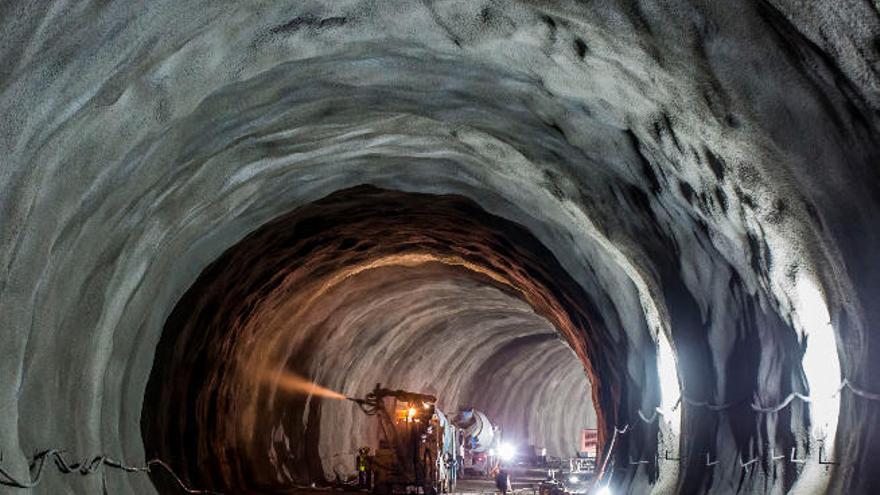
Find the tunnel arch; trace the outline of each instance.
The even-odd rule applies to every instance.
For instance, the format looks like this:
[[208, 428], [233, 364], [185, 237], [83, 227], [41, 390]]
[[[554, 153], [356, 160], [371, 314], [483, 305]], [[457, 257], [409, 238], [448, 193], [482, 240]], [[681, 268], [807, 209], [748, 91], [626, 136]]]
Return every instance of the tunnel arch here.
[[[635, 383], [620, 376], [627, 345], [609, 337], [591, 300], [542, 245], [522, 227], [489, 214], [465, 198], [396, 192], [363, 186], [335, 193], [267, 224], [225, 252], [184, 295], [166, 323], [149, 384], [142, 417], [144, 436], [149, 455], [176, 460], [176, 467], [198, 485], [233, 491], [265, 489], [273, 484], [323, 482], [336, 466], [320, 452], [345, 442], [339, 452], [350, 455], [359, 444], [350, 444], [345, 436], [359, 437], [355, 428], [322, 434], [321, 398], [286, 395], [278, 381], [281, 370], [337, 386], [351, 395], [364, 395], [378, 379], [433, 386], [441, 408], [467, 406], [502, 382], [484, 382], [479, 365], [503, 362], [514, 355], [525, 361], [517, 376], [529, 386], [518, 389], [500, 387], [503, 392], [537, 394], [555, 375], [528, 359], [540, 350], [577, 354], [581, 371], [589, 374], [598, 423], [605, 437], [617, 420], [618, 409], [646, 394], [657, 394], [656, 378]], [[403, 297], [390, 289], [395, 279], [408, 281], [406, 295], [430, 285], [431, 277], [413, 284], [412, 278], [431, 276], [455, 281], [465, 276], [534, 308], [529, 311], [510, 302], [466, 308], [476, 320], [461, 328], [474, 337], [447, 329], [448, 336], [432, 342], [425, 332], [448, 321], [468, 320], [451, 308], [421, 324], [417, 318], [427, 310], [411, 302], [412, 313], [397, 314], [387, 306], [371, 321], [375, 326], [396, 318], [414, 319], [410, 326], [397, 324], [395, 337], [376, 344], [384, 336], [355, 319], [350, 330], [333, 311], [348, 315], [362, 305], [371, 310], [371, 299], [388, 293]], [[551, 401], [553, 429], [566, 431], [568, 438], [547, 437], [555, 452], [559, 441], [573, 443], [579, 432], [576, 422], [566, 424], [567, 395]], [[455, 366], [419, 368], [419, 359], [394, 364], [400, 355], [421, 354], [442, 362], [442, 345], [458, 356]], [[358, 371], [324, 363], [340, 352], [360, 361], [372, 355], [376, 361]], [[344, 424], [365, 425], [355, 407], [349, 404], [331, 407]], [[654, 428], [641, 428], [641, 450], [652, 456]], [[557, 344], [551, 347], [522, 345], [522, 339], [538, 339]], [[266, 457], [283, 444], [287, 446], [283, 462]], [[336, 346], [334, 342], [353, 339], [352, 333], [364, 341]], [[446, 375], [447, 387], [427, 378]], [[521, 409], [535, 404], [515, 400], [511, 405]], [[457, 288], [464, 291], [468, 284], [459, 281]], [[568, 344], [560, 346], [557, 331]], [[368, 294], [358, 284], [374, 288]], [[339, 406], [348, 411], [339, 417]]]
[[[363, 183], [414, 192], [464, 195], [491, 213], [521, 224], [541, 240], [595, 303], [606, 328], [634, 348], [649, 348], [657, 335], [662, 361], [680, 361], [683, 402], [663, 391], [664, 417], [681, 413], [681, 439], [667, 446], [683, 460], [662, 462], [657, 484], [640, 469], [615, 470], [615, 486], [638, 493], [792, 491], [871, 493], [880, 483], [873, 461], [878, 454], [880, 409], [869, 390], [878, 372], [878, 246], [878, 142], [877, 12], [869, 2], [767, 0], [739, 2], [520, 1], [426, 2], [402, 6], [366, 1], [309, 3], [254, 2], [227, 9], [211, 1], [59, 4], [43, 9], [23, 1], [3, 4], [0, 142], [5, 152], [0, 185], [0, 311], [3, 315], [2, 370], [4, 468], [24, 480], [32, 451], [58, 446], [80, 457], [101, 453], [137, 461], [144, 457], [140, 412], [162, 327], [175, 304], [207, 265], [261, 224], [333, 192]], [[809, 407], [799, 398], [778, 413], [750, 409], [748, 397], [771, 409], [793, 394], [822, 396], [845, 380], [850, 385], [822, 407], [839, 414], [833, 467], [822, 466]], [[111, 471], [105, 478], [48, 476], [37, 490], [123, 493], [151, 493], [150, 481]], [[624, 426], [651, 412], [659, 398], [648, 397], [617, 420]], [[813, 366], [816, 348], [840, 359], [840, 371]], [[791, 446], [808, 464], [767, 462]], [[744, 470], [740, 464], [758, 458], [762, 469]], [[639, 377], [644, 369], [627, 361], [627, 373]], [[721, 467], [704, 466], [707, 452]]]

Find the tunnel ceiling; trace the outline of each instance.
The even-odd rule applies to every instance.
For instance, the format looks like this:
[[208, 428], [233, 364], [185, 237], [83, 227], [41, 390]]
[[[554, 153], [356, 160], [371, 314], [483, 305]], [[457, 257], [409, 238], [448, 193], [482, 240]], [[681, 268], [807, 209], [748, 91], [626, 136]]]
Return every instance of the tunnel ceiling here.
[[[179, 316], [204, 277], [237, 268], [249, 280], [232, 307], [202, 312], [215, 323], [246, 308], [282, 308], [287, 300], [264, 284], [286, 282], [292, 294], [307, 294], [331, 274], [328, 263], [363, 262], [337, 238], [316, 240], [314, 262], [269, 268], [273, 260], [296, 254], [286, 248], [223, 266], [217, 262], [269, 226], [356, 186], [373, 185], [379, 195], [430, 194], [442, 199], [422, 221], [412, 252], [482, 257], [474, 267], [439, 260], [382, 267], [344, 279], [351, 294], [386, 279], [403, 290], [412, 269], [427, 287], [462, 284], [551, 325], [588, 370], [607, 459], [615, 459], [612, 486], [635, 493], [872, 493], [880, 483], [874, 464], [880, 444], [877, 377], [880, 279], [878, 213], [880, 19], [876, 2], [745, 0], [740, 2], [601, 0], [597, 1], [275, 2], [178, 1], [57, 3], [12, 1], [0, 4], [0, 150], [0, 329], [0, 447], [4, 472], [26, 480], [32, 453], [58, 447], [79, 458], [100, 454], [139, 463], [162, 440], [143, 437], [153, 417], [149, 382], [181, 359], [163, 345]], [[512, 248], [481, 244], [497, 254], [525, 248], [549, 272], [521, 273], [431, 233], [450, 201], [471, 213], [446, 216], [446, 223], [472, 225], [461, 236], [514, 227]], [[108, 468], [104, 476], [70, 476], [47, 470], [36, 493], [152, 493], [152, 478]], [[278, 330], [285, 314], [262, 311], [232, 325], [240, 330]], [[773, 455], [793, 448], [807, 463], [776, 462]], [[374, 229], [362, 242], [398, 242]], [[298, 237], [286, 231], [265, 242], [273, 247]], [[284, 347], [241, 341], [274, 353]], [[487, 362], [487, 376], [507, 373]], [[463, 381], [457, 394], [476, 393]], [[388, 216], [406, 225], [404, 212]]]
[[[437, 395], [439, 407], [451, 415], [465, 406], [487, 409], [512, 440], [545, 446], [556, 455], [575, 451], [580, 430], [606, 409], [612, 414], [621, 403], [624, 348], [608, 344], [607, 332], [589, 322], [595, 310], [589, 298], [539, 242], [521, 227], [487, 213], [463, 197], [405, 193], [360, 186], [334, 194], [269, 223], [227, 251], [203, 273], [176, 306], [164, 328], [144, 403], [143, 434], [149, 457], [176, 460], [175, 469], [198, 485], [233, 493], [286, 483], [305, 484], [343, 474], [354, 464], [353, 454], [367, 439], [368, 419], [350, 402], [329, 404], [290, 386], [290, 378], [317, 382], [350, 397], [363, 397], [377, 384]], [[633, 383], [629, 394], [639, 398], [646, 383]], [[591, 390], [586, 373], [605, 386]], [[545, 416], [534, 401], [544, 394]], [[601, 408], [590, 414], [593, 395]]]

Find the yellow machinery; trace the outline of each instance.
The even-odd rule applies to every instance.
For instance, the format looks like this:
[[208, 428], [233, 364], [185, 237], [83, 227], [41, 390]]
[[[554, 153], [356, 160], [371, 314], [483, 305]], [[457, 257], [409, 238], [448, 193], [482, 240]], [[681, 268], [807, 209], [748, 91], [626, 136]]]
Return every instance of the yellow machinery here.
[[353, 399], [367, 415], [376, 417], [379, 423], [380, 439], [372, 464], [374, 493], [383, 494], [393, 493], [395, 489], [420, 488], [424, 494], [429, 495], [451, 490], [454, 482], [454, 468], [450, 463], [455, 457], [445, 450], [444, 436], [454, 436], [442, 413], [435, 409], [436, 396], [382, 388], [378, 385], [365, 399]]

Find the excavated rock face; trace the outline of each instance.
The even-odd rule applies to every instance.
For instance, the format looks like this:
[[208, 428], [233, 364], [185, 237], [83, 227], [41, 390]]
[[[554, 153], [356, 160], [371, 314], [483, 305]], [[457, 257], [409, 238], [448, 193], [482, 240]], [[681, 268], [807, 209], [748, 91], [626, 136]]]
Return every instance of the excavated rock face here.
[[[878, 131], [880, 23], [876, 2], [766, 0], [734, 2], [642, 1], [247, 2], [174, 1], [152, 2], [4, 3], [0, 9], [0, 149], [4, 150], [0, 172], [0, 442], [3, 470], [19, 480], [28, 477], [28, 455], [58, 447], [79, 458], [101, 453], [133, 463], [160, 454], [190, 483], [236, 492], [335, 477], [361, 429], [346, 402], [289, 394], [281, 377], [289, 370], [348, 394], [363, 394], [377, 379], [399, 387], [436, 388], [448, 409], [470, 402], [489, 411], [523, 438], [563, 451], [594, 409], [615, 493], [874, 493], [880, 485], [880, 407], [874, 378], [880, 374], [878, 231], [880, 136]], [[64, 476], [48, 468], [34, 493], [150, 493], [166, 489], [167, 478], [109, 470], [102, 476]], [[792, 450], [805, 464], [774, 457]]]
[[597, 401], [611, 411], [619, 407], [623, 392], [637, 400], [645, 383], [622, 379], [626, 349], [611, 344], [607, 331], [591, 323], [599, 317], [588, 298], [548, 251], [521, 227], [487, 214], [465, 198], [393, 192], [364, 187], [342, 191], [268, 224], [236, 245], [209, 267], [176, 306], [165, 327], [144, 404], [143, 429], [149, 457], [179, 460], [175, 468], [200, 485], [229, 491], [347, 477], [355, 464], [354, 453], [371, 439], [374, 422], [349, 401], [333, 402], [290, 385], [304, 376], [351, 397], [364, 397], [376, 385], [435, 394], [440, 409], [449, 413], [472, 406], [490, 413], [507, 441], [548, 447], [550, 455], [562, 456], [577, 451], [580, 428], [597, 426], [583, 363], [595, 382], [605, 386], [594, 391]]

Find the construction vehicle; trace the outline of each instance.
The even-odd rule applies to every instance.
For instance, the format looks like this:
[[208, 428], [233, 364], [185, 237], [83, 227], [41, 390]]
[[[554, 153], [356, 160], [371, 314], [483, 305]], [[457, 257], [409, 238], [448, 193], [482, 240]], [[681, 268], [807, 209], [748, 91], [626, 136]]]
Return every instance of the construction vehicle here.
[[379, 494], [392, 494], [397, 488], [406, 492], [410, 488], [419, 489], [426, 495], [452, 491], [456, 480], [454, 455], [456, 447], [454, 427], [436, 407], [436, 396], [383, 388], [379, 384], [363, 399], [350, 399], [358, 405], [364, 413], [377, 419], [379, 426], [379, 444], [371, 463], [373, 492]]
[[453, 420], [453, 424], [458, 428], [460, 442], [464, 445], [463, 468], [464, 472], [481, 476], [492, 476], [499, 466], [499, 461], [496, 451], [499, 445], [500, 433], [497, 428], [492, 425], [485, 413], [471, 408], [460, 410]]

